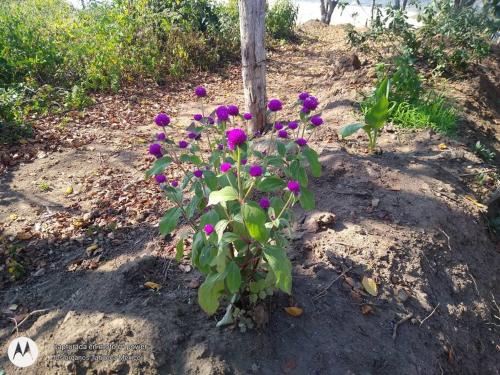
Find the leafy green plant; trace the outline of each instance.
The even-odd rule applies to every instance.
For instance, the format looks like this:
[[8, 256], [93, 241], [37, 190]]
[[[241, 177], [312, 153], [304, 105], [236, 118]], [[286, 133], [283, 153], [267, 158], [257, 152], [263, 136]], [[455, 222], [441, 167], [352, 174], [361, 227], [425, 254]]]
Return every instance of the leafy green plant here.
[[51, 189], [50, 184], [46, 181], [40, 181], [38, 184], [38, 189], [42, 192], [46, 192], [50, 190]]
[[276, 0], [268, 10], [266, 14], [266, 30], [274, 39], [292, 39], [294, 35], [294, 29], [298, 13], [298, 6], [295, 5], [292, 0]]
[[484, 161], [489, 162], [493, 161], [495, 158], [495, 153], [489, 149], [479, 141], [478, 141], [474, 144], [473, 149], [473, 151], [483, 159]]
[[[304, 210], [312, 210], [315, 205], [313, 193], [308, 187], [309, 178], [307, 170], [315, 177], [320, 177], [321, 169], [317, 153], [307, 145], [306, 131], [313, 132], [322, 122], [321, 117], [312, 115], [311, 110], [317, 106], [317, 99], [308, 95], [308, 99], [302, 95], [306, 116], [302, 110], [301, 124], [297, 121], [289, 122], [287, 129], [279, 122], [274, 122], [277, 133], [270, 141], [262, 140], [256, 135], [252, 140], [240, 126], [251, 120], [252, 116], [247, 113], [242, 116], [236, 106], [219, 106], [213, 114], [202, 113], [194, 116], [196, 124], [187, 135], [189, 140], [174, 141], [179, 131], [167, 129], [171, 119], [164, 113], [159, 114], [154, 121], [164, 130], [156, 138], [161, 142], [151, 144], [149, 150], [157, 159], [147, 174], [148, 178], [154, 175], [168, 200], [174, 205], [165, 214], [159, 224], [160, 234], [167, 235], [184, 223], [191, 229], [180, 235], [176, 247], [176, 257], [179, 261], [184, 255], [186, 248], [186, 239], [190, 238], [190, 256], [192, 264], [206, 276], [198, 291], [198, 301], [203, 310], [209, 314], [216, 313], [222, 299], [230, 302], [226, 313], [219, 325], [230, 324], [235, 318], [234, 308], [245, 310], [278, 289], [290, 294], [292, 290], [292, 265], [286, 254], [287, 238], [293, 217], [291, 208], [298, 202]], [[184, 172], [181, 182], [176, 177], [168, 182], [164, 171], [171, 163]], [[272, 99], [267, 106], [275, 119], [282, 106], [280, 100]], [[203, 102], [207, 91], [203, 87], [198, 87], [195, 92]], [[210, 151], [208, 158], [203, 157], [206, 149]]]
[[369, 141], [368, 147], [371, 152], [374, 151], [377, 143], [377, 139], [380, 132], [383, 128], [387, 121], [389, 113], [389, 101], [390, 81], [386, 76], [380, 83], [376, 89], [373, 96], [366, 106], [365, 115], [365, 123], [356, 123], [347, 125], [341, 129], [340, 134], [343, 138], [350, 136], [361, 129], [367, 134]]

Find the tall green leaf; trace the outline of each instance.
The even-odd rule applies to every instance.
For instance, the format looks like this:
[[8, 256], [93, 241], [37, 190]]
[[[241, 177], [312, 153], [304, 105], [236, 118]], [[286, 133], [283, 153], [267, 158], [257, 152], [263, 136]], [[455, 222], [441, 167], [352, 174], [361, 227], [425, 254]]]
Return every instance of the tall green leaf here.
[[315, 207], [315, 201], [313, 193], [308, 189], [306, 187], [302, 187], [301, 190], [299, 200], [301, 206], [304, 210], [309, 211], [314, 209]]
[[159, 230], [161, 235], [166, 235], [173, 231], [174, 230], [178, 224], [181, 215], [181, 211], [179, 207], [174, 207], [170, 209], [164, 214], [164, 215], [159, 224]]
[[269, 265], [274, 273], [276, 277], [276, 286], [287, 294], [291, 294], [292, 282], [292, 275], [291, 273], [292, 267], [291, 263], [286, 254], [283, 248], [275, 246], [266, 246], [263, 250], [264, 256]]
[[209, 200], [208, 205], [215, 205], [221, 202], [225, 202], [234, 200], [238, 199], [238, 194], [236, 190], [231, 186], [226, 186], [220, 190], [211, 192], [209, 196]]
[[158, 159], [154, 162], [153, 167], [146, 172], [146, 178], [148, 178], [154, 175], [162, 174], [164, 171], [172, 161], [172, 160], [173, 159], [168, 156], [162, 156], [164, 157]]
[[285, 182], [280, 178], [276, 176], [268, 176], [270, 177], [265, 177], [260, 180], [257, 184], [256, 186], [257, 190], [261, 191], [262, 192], [271, 192], [279, 189], [283, 189], [285, 186]]
[[268, 231], [265, 226], [266, 220], [266, 213], [254, 202], [247, 202], [242, 206], [241, 211], [246, 227], [251, 237], [262, 243], [268, 242], [269, 235]]
[[364, 124], [358, 123], [352, 123], [354, 124], [349, 124], [345, 126], [340, 130], [340, 134], [342, 138], [345, 138], [355, 133], [364, 127]]
[[201, 307], [206, 313], [210, 315], [214, 314], [217, 310], [219, 306], [219, 300], [224, 290], [224, 279], [227, 273], [215, 273], [209, 274], [198, 290], [198, 301]]
[[307, 159], [311, 168], [312, 175], [315, 177], [320, 177], [321, 175], [321, 165], [319, 162], [318, 155], [316, 151], [309, 147], [304, 147], [303, 152]]
[[241, 285], [241, 274], [240, 269], [237, 264], [233, 261], [232, 261], [227, 265], [226, 269], [227, 275], [226, 280], [227, 286], [229, 290], [232, 294], [236, 293], [239, 289]]

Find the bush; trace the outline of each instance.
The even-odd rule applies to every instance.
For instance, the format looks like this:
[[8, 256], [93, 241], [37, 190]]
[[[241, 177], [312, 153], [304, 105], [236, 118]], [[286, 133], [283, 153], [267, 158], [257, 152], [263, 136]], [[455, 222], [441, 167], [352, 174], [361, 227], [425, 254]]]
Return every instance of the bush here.
[[292, 0], [277, 0], [268, 10], [266, 14], [266, 29], [270, 36], [276, 39], [288, 40], [294, 38], [294, 28], [296, 23], [298, 12], [298, 7], [294, 4]]
[[[229, 324], [238, 319], [243, 330], [248, 327], [248, 318], [240, 313], [279, 289], [290, 295], [292, 287], [292, 266], [286, 254], [287, 234], [291, 227], [293, 206], [298, 202], [306, 211], [315, 207], [313, 194], [308, 188], [307, 166], [314, 177], [320, 177], [321, 171], [317, 153], [307, 145], [306, 131], [312, 132], [323, 123], [321, 117], [312, 114], [319, 101], [304, 92], [301, 96], [303, 108], [300, 113], [300, 121], [292, 121], [286, 127], [275, 120], [283, 105], [276, 99], [270, 100], [268, 107], [274, 119], [276, 132], [268, 143], [259, 140], [258, 135], [251, 139], [242, 128], [251, 118], [250, 114], [241, 115], [235, 105], [218, 107], [211, 116], [204, 113], [193, 115], [197, 125], [188, 133], [186, 140], [177, 138], [177, 130], [168, 131], [170, 119], [166, 113], [160, 113], [154, 121], [164, 130], [157, 135], [158, 142], [150, 145], [149, 150], [157, 159], [147, 176], [153, 176], [173, 206], [165, 214], [159, 224], [160, 233], [166, 236], [181, 224], [181, 220], [190, 227], [189, 233], [181, 234], [176, 246], [176, 257], [179, 261], [184, 255], [185, 239], [190, 238], [190, 256], [192, 264], [206, 276], [198, 291], [198, 301], [203, 310], [209, 314], [216, 313], [222, 298], [229, 303], [225, 316], [217, 325]], [[177, 171], [164, 171], [173, 162], [183, 173], [183, 177], [167, 179], [166, 174], [173, 176]], [[197, 87], [196, 93], [203, 101], [206, 94], [204, 87]], [[212, 151], [207, 160], [203, 155], [203, 149]]]

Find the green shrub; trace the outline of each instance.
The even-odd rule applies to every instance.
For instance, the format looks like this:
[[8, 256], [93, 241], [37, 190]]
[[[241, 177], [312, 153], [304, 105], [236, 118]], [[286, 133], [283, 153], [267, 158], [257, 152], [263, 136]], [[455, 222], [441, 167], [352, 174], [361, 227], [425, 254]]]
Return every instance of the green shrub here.
[[268, 10], [266, 14], [266, 31], [274, 38], [288, 40], [293, 38], [294, 34], [294, 29], [298, 13], [298, 7], [294, 4], [292, 0], [277, 0]]

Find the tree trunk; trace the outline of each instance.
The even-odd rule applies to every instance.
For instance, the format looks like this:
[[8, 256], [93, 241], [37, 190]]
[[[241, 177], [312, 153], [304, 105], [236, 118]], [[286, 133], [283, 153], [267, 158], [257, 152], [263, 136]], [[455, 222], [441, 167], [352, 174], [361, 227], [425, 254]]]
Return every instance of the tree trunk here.
[[246, 110], [253, 115], [251, 130], [253, 133], [263, 130], [266, 120], [266, 61], [265, 38], [265, 18], [266, 0], [239, 0], [239, 6], [240, 28], [243, 85]]
[[402, 10], [405, 10], [407, 5], [407, 0], [403, 0], [402, 6]]
[[330, 24], [332, 15], [334, 10], [336, 7], [339, 1], [337, 0], [321, 0], [320, 8], [321, 12], [321, 22], [325, 23], [326, 24]]
[[400, 0], [393, 0], [393, 4], [392, 7], [394, 10], [398, 10], [401, 9], [401, 4]]

